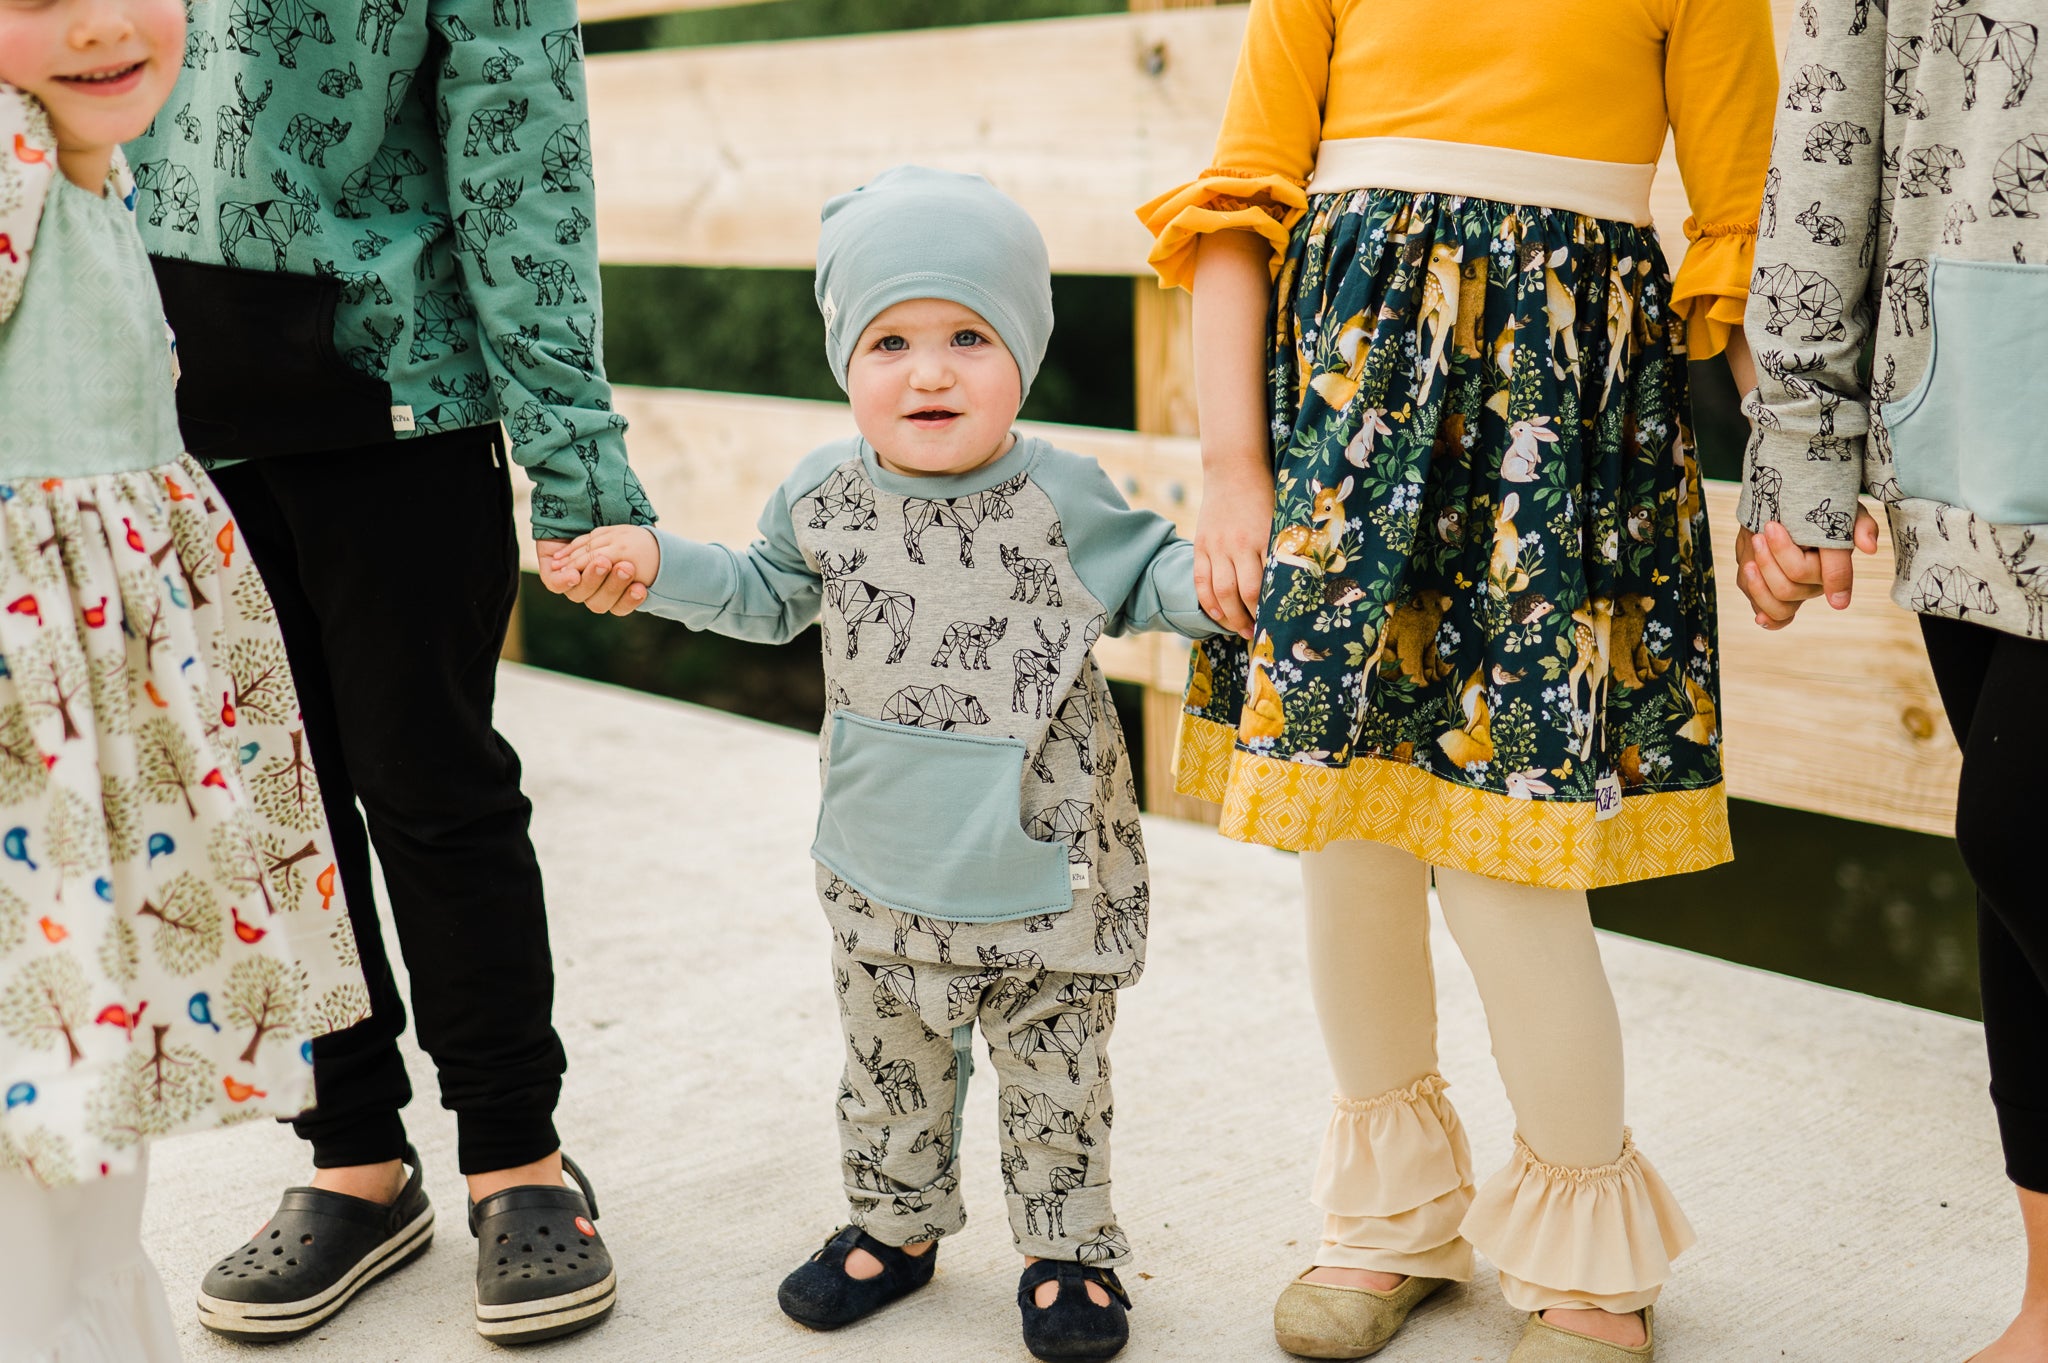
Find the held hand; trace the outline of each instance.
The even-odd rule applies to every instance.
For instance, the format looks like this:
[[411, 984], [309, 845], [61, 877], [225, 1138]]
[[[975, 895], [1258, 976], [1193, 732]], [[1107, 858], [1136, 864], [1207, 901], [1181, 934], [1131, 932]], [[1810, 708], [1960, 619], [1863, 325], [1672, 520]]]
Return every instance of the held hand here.
[[554, 541], [538, 543], [544, 583], [597, 614], [630, 615], [647, 598], [647, 588], [659, 571], [659, 546], [652, 533], [643, 527], [607, 525], [568, 542]]
[[1253, 636], [1273, 515], [1274, 491], [1270, 475], [1262, 467], [1251, 476], [1226, 480], [1211, 479], [1205, 489], [1195, 535], [1194, 577], [1199, 603], [1211, 618], [1249, 641]]
[[[1752, 535], [1746, 527], [1737, 530], [1738, 585], [1757, 612], [1756, 621], [1762, 628], [1775, 631], [1790, 624], [1805, 601], [1825, 594], [1832, 609], [1846, 610], [1853, 599], [1853, 550], [1837, 548], [1806, 548], [1795, 543], [1783, 525], [1772, 521], [1760, 535]], [[1877, 546], [1877, 524], [1859, 504], [1853, 536], [1856, 551], [1874, 553]]]

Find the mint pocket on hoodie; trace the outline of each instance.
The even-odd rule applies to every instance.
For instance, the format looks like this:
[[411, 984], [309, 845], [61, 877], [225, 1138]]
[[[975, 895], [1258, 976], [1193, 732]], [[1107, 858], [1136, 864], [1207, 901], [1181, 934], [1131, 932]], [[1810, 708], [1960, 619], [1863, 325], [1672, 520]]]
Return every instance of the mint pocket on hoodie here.
[[827, 769], [812, 856], [875, 903], [920, 915], [964, 922], [1004, 921], [1062, 911], [1072, 907], [1066, 843], [1038, 841], [1023, 832], [1019, 799], [1026, 745], [1018, 739], [912, 727], [839, 711], [832, 716]]
[[1922, 379], [1910, 393], [1880, 409], [1890, 435], [1897, 482], [1904, 495], [1964, 508], [1996, 526], [2048, 524], [2048, 402], [2041, 399], [2048, 371], [2048, 266], [1971, 262], [1935, 258], [1930, 265], [1929, 361]]

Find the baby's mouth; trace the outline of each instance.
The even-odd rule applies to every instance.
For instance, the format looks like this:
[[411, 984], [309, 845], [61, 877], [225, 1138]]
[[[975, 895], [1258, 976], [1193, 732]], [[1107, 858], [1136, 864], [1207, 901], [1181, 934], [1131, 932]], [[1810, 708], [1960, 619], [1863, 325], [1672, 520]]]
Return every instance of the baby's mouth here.
[[936, 426], [956, 418], [961, 414], [957, 411], [941, 408], [925, 408], [908, 414], [906, 419], [919, 424]]

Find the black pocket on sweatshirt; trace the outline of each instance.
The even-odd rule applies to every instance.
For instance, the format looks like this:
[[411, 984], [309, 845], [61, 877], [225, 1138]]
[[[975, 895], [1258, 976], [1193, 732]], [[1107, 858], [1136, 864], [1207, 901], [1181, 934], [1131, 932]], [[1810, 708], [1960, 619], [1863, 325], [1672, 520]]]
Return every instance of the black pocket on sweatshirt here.
[[238, 460], [383, 443], [393, 439], [390, 385], [348, 366], [333, 346], [333, 327], [341, 287], [337, 280], [152, 257], [167, 319], [177, 339], [180, 372], [176, 403], [186, 448], [201, 458]]

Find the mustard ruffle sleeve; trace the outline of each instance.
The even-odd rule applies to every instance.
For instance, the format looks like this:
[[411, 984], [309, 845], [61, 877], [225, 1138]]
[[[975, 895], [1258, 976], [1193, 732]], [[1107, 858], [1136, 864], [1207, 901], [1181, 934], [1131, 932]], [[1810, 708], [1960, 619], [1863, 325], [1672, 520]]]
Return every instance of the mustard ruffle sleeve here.
[[1306, 192], [1320, 142], [1335, 34], [1334, 0], [1252, 0], [1213, 164], [1196, 179], [1147, 202], [1137, 213], [1156, 239], [1148, 260], [1165, 287], [1191, 287], [1199, 236], [1222, 230], [1253, 230], [1272, 244], [1274, 268], [1284, 255], [1290, 229], [1307, 208]]
[[1769, 0], [1679, 0], [1666, 46], [1665, 77], [1666, 100], [1680, 170], [1694, 214], [1684, 225], [1691, 246], [1674, 282], [1673, 308], [1685, 326], [1689, 358], [1699, 361], [1721, 353], [1743, 322], [1778, 93], [1777, 64]]
[[1305, 185], [1284, 176], [1211, 167], [1196, 180], [1161, 195], [1138, 209], [1139, 216], [1156, 238], [1148, 259], [1163, 287], [1192, 288], [1198, 242], [1203, 234], [1225, 230], [1250, 230], [1265, 238], [1273, 248], [1275, 266], [1284, 254], [1292, 226], [1306, 209]]

